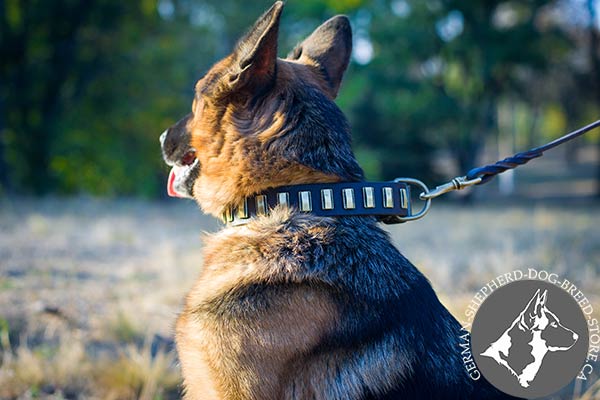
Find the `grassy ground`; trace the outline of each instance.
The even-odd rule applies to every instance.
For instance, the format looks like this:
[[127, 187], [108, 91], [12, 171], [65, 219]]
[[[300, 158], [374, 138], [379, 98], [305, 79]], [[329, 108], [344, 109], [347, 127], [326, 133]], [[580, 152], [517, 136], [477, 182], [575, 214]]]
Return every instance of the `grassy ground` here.
[[[0, 399], [21, 398], [161, 399], [180, 398], [180, 376], [172, 346], [172, 328], [182, 297], [189, 288], [201, 265], [200, 235], [203, 230], [214, 231], [219, 226], [213, 219], [202, 216], [193, 203], [182, 201], [151, 203], [131, 200], [107, 201], [80, 198], [65, 200], [3, 200], [0, 206]], [[537, 267], [550, 269], [578, 283], [600, 312], [600, 208], [592, 206], [571, 209], [500, 205], [487, 208], [464, 208], [436, 204], [428, 217], [421, 221], [389, 228], [398, 247], [427, 275], [449, 309], [460, 318], [468, 301], [481, 286], [498, 274], [517, 268]], [[598, 399], [600, 389], [596, 383], [596, 390], [573, 384], [560, 398]]]

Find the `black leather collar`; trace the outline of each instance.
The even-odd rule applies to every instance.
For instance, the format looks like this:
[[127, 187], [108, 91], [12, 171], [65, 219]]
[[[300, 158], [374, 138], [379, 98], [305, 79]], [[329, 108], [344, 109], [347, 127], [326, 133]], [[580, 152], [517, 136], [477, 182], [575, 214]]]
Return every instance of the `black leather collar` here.
[[381, 221], [387, 223], [399, 223], [398, 217], [405, 217], [411, 215], [410, 204], [410, 186], [402, 182], [348, 182], [346, 183], [310, 184], [278, 187], [247, 198], [240, 204], [227, 210], [223, 216], [223, 221], [230, 225], [241, 225], [249, 222], [253, 218], [260, 215], [268, 215], [273, 208], [279, 205], [283, 205], [300, 211], [324, 217], [359, 216], [376, 216]]

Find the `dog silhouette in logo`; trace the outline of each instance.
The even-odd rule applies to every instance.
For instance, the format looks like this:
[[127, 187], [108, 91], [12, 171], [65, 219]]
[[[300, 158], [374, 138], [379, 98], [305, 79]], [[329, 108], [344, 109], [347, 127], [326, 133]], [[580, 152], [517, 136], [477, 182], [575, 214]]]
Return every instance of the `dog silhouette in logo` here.
[[505, 332], [480, 355], [492, 358], [499, 364], [505, 367], [515, 376], [522, 387], [527, 388], [539, 372], [545, 357], [549, 352], [566, 351], [572, 348], [578, 340], [579, 334], [561, 324], [557, 316], [546, 307], [547, 299], [547, 290], [540, 294], [540, 289], [538, 289], [525, 308], [516, 318]]

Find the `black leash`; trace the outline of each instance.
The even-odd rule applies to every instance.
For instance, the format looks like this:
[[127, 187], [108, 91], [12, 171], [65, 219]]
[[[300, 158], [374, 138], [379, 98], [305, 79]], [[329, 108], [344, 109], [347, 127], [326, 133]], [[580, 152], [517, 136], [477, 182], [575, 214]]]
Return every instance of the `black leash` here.
[[418, 219], [423, 217], [429, 209], [431, 204], [431, 200], [444, 194], [456, 190], [460, 190], [471, 186], [483, 184], [489, 182], [492, 178], [501, 173], [527, 163], [531, 160], [542, 156], [544, 152], [576, 138], [596, 128], [600, 127], [600, 119], [590, 124], [567, 134], [544, 145], [531, 149], [527, 151], [518, 153], [511, 157], [508, 157], [495, 163], [472, 169], [464, 176], [456, 177], [446, 184], [441, 185], [430, 191], [424, 183], [410, 178], [398, 178], [394, 181], [416, 184], [420, 186], [424, 189], [419, 197], [423, 200], [425, 200], [425, 204], [421, 211], [413, 215], [406, 217], [398, 217], [397, 222], [404, 222]]
[[600, 120], [597, 121], [579, 129], [569, 133], [544, 145], [532, 149], [527, 151], [518, 153], [511, 157], [506, 158], [493, 164], [488, 165], [470, 170], [466, 176], [466, 180], [472, 180], [478, 178], [482, 178], [478, 185], [487, 182], [495, 176], [509, 169], [512, 169], [524, 164], [531, 160], [542, 156], [544, 152], [576, 138], [600, 126]]
[[[257, 216], [267, 215], [278, 206], [288, 207], [323, 217], [354, 216], [376, 216], [378, 220], [387, 224], [400, 223], [420, 219], [428, 212], [433, 199], [451, 191], [489, 182], [493, 177], [507, 170], [515, 168], [543, 155], [544, 152], [558, 146], [600, 126], [600, 120], [563, 136], [549, 143], [504, 159], [495, 163], [472, 169], [464, 176], [456, 177], [449, 182], [430, 190], [422, 181], [412, 178], [398, 178], [391, 182], [348, 182], [324, 184], [311, 184], [277, 187], [244, 199], [240, 204], [226, 209], [223, 215], [223, 223], [231, 225], [244, 225]], [[410, 193], [410, 185], [419, 187], [423, 190], [419, 197], [426, 202], [419, 212], [413, 214]]]

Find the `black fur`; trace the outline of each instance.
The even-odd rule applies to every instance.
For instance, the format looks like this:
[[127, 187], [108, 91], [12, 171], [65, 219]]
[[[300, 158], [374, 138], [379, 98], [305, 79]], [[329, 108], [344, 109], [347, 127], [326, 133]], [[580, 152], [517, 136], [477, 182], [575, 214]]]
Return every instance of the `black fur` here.
[[347, 181], [360, 181], [364, 180], [364, 175], [354, 156], [351, 146], [351, 135], [349, 126], [341, 110], [318, 89], [304, 84], [296, 87], [286, 94], [286, 117], [291, 123], [291, 127], [286, 134], [269, 143], [265, 151], [271, 153], [273, 157], [278, 157], [299, 163], [320, 171], [338, 176]]
[[190, 113], [181, 119], [164, 133], [164, 139], [161, 139], [161, 145], [163, 156], [163, 158], [168, 165], [173, 165], [178, 163], [183, 158], [184, 154], [192, 148], [190, 143], [191, 137], [190, 133], [186, 127], [193, 115]]
[[[324, 398], [354, 398], [360, 394], [364, 400], [420, 399], [511, 399], [495, 389], [482, 377], [476, 382], [470, 378], [463, 364], [459, 339], [461, 326], [439, 301], [427, 279], [393, 246], [388, 236], [371, 217], [321, 218], [293, 211], [289, 219], [271, 221], [264, 217], [247, 225], [248, 232], [267, 230], [268, 237], [256, 252], [260, 254], [254, 262], [270, 274], [267, 281], [237, 286], [199, 304], [193, 304], [187, 313], [198, 318], [209, 315], [228, 329], [244, 329], [244, 322], [258, 320], [265, 314], [278, 312], [271, 306], [300, 286], [331, 296], [337, 304], [340, 319], [332, 331], [306, 354], [298, 354], [283, 385], [292, 398], [302, 398], [302, 388], [293, 385], [295, 376], [307, 371], [309, 378], [322, 379], [334, 393], [317, 393]], [[331, 92], [323, 93], [316, 83], [302, 82], [296, 76], [272, 86], [264, 84], [278, 80], [276, 64], [268, 64], [276, 45], [268, 29], [276, 29], [282, 4], [278, 2], [256, 25], [238, 46], [236, 53], [250, 55], [261, 75], [250, 74], [244, 78], [258, 81], [244, 89], [253, 100], [238, 103], [236, 124], [257, 129], [243, 129], [256, 136], [268, 128], [259, 107], [277, 111], [287, 119], [281, 134], [274, 134], [261, 150], [264, 159], [292, 161], [347, 181], [362, 181], [364, 175], [352, 152], [349, 125], [342, 112], [333, 101], [350, 57], [351, 37], [349, 22], [345, 17], [335, 17], [322, 26], [291, 54], [300, 61], [306, 56], [318, 61], [323, 80], [331, 85]], [[210, 72], [208, 93], [214, 93], [215, 75], [220, 83], [226, 79], [220, 72]], [[342, 395], [346, 382], [355, 385], [352, 397]], [[311, 365], [322, 367], [317, 361], [333, 361], [318, 371], [310, 370]], [[326, 231], [326, 238], [315, 235], [314, 231]], [[250, 46], [257, 41], [260, 47]]]
[[[403, 377], [385, 393], [372, 393], [365, 388], [364, 399], [507, 399], [512, 398], [496, 390], [482, 378], [478, 381], [471, 380], [462, 362], [459, 345], [460, 325], [439, 301], [427, 279], [392, 245], [388, 236], [372, 218], [348, 217], [335, 220], [325, 219], [320, 223], [328, 225], [333, 229], [332, 244], [325, 246], [318, 241], [304, 244], [302, 251], [303, 257], [298, 259], [296, 244], [290, 241], [290, 248], [281, 248], [271, 261], [281, 265], [302, 263], [311, 284], [325, 285], [337, 295], [343, 318], [337, 331], [314, 352], [328, 353], [340, 349], [359, 350], [371, 343], [376, 347], [381, 341], [392, 338], [396, 342], [393, 347], [404, 356], [403, 365], [387, 365], [386, 354], [382, 354], [381, 368], [407, 370]], [[292, 233], [296, 230], [309, 228], [301, 224], [296, 225], [293, 218], [286, 228]]]
[[[459, 345], [460, 325], [439, 301], [427, 279], [392, 245], [388, 236], [372, 218], [348, 217], [322, 220], [321, 224], [331, 224], [335, 237], [328, 246], [317, 240], [300, 245], [292, 240], [265, 262], [281, 265], [303, 263], [302, 270], [306, 271], [307, 285], [324, 285], [336, 293], [344, 317], [337, 332], [315, 350], [315, 355], [342, 349], [359, 349], [370, 343], [374, 345], [387, 337], [396, 340], [395, 348], [405, 356], [404, 365], [386, 365], [386, 354], [382, 354], [381, 367], [407, 369], [405, 376], [384, 393], [372, 393], [365, 387], [364, 399], [507, 399], [511, 397], [499, 392], [482, 378], [478, 381], [471, 380], [463, 364]], [[295, 161], [320, 171], [339, 176], [348, 181], [364, 181], [364, 175], [352, 152], [350, 128], [345, 117], [337, 105], [316, 88], [304, 84], [295, 86], [285, 94], [286, 114], [293, 127], [268, 145], [267, 151], [273, 156]], [[246, 304], [263, 305], [271, 291], [258, 295], [259, 288], [254, 288]], [[309, 228], [302, 224], [296, 225], [293, 218], [284, 228], [292, 234], [296, 230]]]

